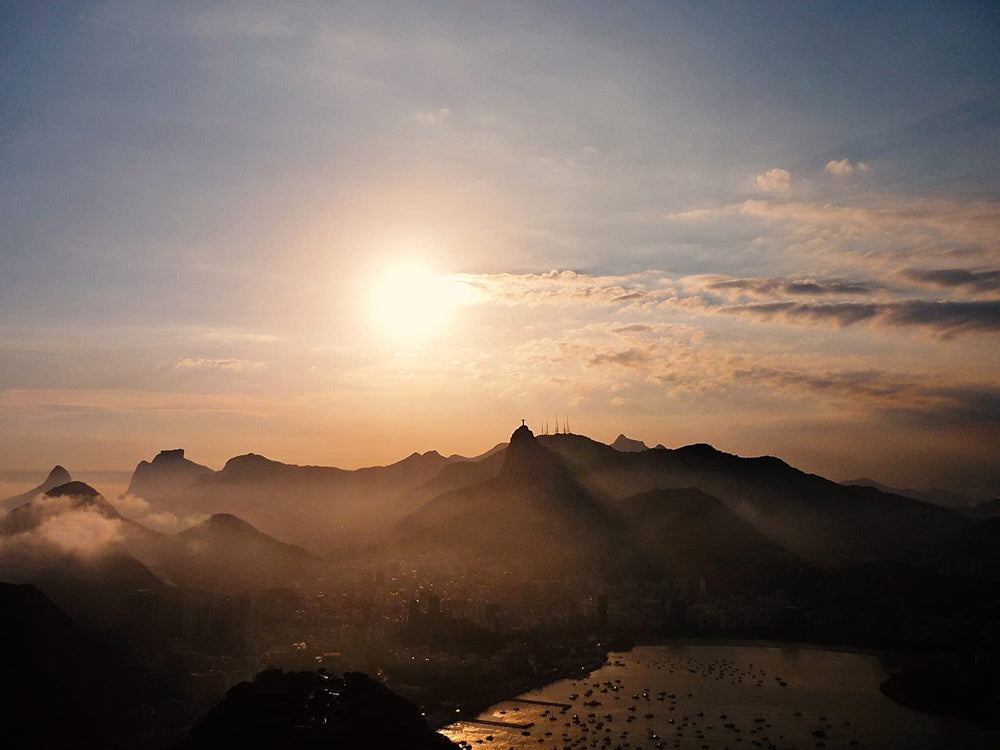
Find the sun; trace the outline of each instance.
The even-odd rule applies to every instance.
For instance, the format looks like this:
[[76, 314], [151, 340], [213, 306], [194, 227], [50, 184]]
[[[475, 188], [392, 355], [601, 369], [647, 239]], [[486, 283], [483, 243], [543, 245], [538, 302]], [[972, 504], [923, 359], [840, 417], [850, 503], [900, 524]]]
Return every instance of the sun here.
[[373, 278], [370, 301], [371, 307], [371, 317], [377, 330], [404, 343], [420, 343], [443, 333], [451, 321], [455, 308], [464, 301], [466, 290], [464, 285], [447, 276], [435, 272], [427, 265], [418, 261], [404, 261], [391, 264]]

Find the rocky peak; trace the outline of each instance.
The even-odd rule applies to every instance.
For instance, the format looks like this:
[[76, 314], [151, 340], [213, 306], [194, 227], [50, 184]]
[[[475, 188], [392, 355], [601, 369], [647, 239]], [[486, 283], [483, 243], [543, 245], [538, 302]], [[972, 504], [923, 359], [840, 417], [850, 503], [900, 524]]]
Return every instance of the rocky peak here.
[[50, 488], [65, 484], [72, 481], [72, 478], [70, 474], [65, 468], [60, 465], [56, 465], [50, 472], [42, 486]]
[[182, 447], [178, 449], [161, 450], [153, 460], [153, 463], [160, 463], [177, 462], [183, 460], [185, 456], [185, 451]]

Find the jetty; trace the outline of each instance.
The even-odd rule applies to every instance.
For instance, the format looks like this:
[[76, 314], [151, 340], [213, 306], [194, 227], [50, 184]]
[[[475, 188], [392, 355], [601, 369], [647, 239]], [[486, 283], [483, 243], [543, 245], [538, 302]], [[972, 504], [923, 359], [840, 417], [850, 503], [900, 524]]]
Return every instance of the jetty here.
[[535, 705], [555, 707], [563, 709], [568, 709], [572, 708], [572, 704], [556, 702], [527, 699], [517, 698], [515, 699], [509, 699], [508, 702]]
[[461, 721], [465, 723], [475, 724], [522, 730], [528, 729], [535, 725], [533, 721], [520, 723], [514, 722], [508, 722], [476, 718], [477, 719], [462, 719]]

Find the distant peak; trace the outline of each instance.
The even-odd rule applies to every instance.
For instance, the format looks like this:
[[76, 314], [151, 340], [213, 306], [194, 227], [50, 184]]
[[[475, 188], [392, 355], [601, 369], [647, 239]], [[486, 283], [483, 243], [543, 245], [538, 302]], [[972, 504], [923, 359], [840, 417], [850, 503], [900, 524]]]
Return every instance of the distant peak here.
[[706, 443], [695, 443], [683, 447], [677, 450], [686, 453], [700, 455], [713, 455], [721, 452], [711, 445]]
[[154, 462], [163, 461], [174, 461], [183, 460], [185, 455], [185, 451], [182, 447], [177, 449], [161, 450], [154, 459]]
[[525, 424], [516, 429], [512, 435], [504, 457], [504, 461], [501, 471], [503, 475], [520, 474], [537, 469], [540, 463], [546, 463], [544, 458], [549, 452], [539, 444], [531, 430]]
[[59, 485], [47, 491], [46, 495], [52, 497], [72, 496], [77, 497], [92, 498], [101, 496], [96, 489], [85, 483], [80, 481], [70, 481], [70, 482]]
[[648, 450], [648, 446], [643, 441], [629, 438], [623, 434], [619, 434], [615, 441], [611, 444], [611, 447], [621, 452], [639, 452]]
[[60, 465], [56, 465], [50, 472], [47, 477], [44, 484], [52, 487], [67, 483], [72, 481], [72, 477], [66, 469]]
[[231, 458], [226, 462], [224, 469], [230, 469], [235, 467], [262, 466], [278, 463], [261, 455], [253, 453], [249, 453]]
[[532, 431], [524, 424], [523, 424], [515, 430], [511, 436], [510, 443], [513, 445], [519, 442], [529, 441], [534, 442], [535, 437]]
[[218, 513], [211, 516], [203, 522], [189, 531], [196, 529], [212, 532], [224, 532], [229, 533], [236, 532], [241, 533], [254, 532], [261, 533], [253, 525], [237, 516], [230, 513]]

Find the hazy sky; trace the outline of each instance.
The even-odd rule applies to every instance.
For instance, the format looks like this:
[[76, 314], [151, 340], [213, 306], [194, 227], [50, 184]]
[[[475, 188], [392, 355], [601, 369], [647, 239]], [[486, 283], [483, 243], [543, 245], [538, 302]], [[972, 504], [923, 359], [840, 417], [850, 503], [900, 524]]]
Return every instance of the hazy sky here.
[[356, 3], [318, 2], [32, 2], [0, 4], [0, 468], [126, 468], [164, 448], [185, 447], [190, 457], [218, 468], [230, 456], [251, 451], [289, 462], [354, 466], [394, 461], [417, 449], [476, 454], [505, 439], [523, 416], [538, 431], [568, 414], [572, 430], [609, 442], [619, 433], [672, 447], [698, 441], [744, 455], [775, 454], [802, 468], [840, 479], [862, 475], [898, 484], [1000, 492], [1000, 9], [994, 2]]

